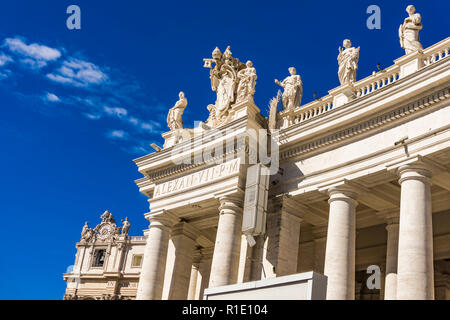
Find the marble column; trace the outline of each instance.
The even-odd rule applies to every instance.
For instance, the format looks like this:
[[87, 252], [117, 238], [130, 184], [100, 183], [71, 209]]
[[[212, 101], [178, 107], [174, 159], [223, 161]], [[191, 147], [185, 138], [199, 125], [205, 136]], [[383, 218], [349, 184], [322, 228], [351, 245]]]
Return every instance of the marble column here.
[[195, 246], [195, 241], [196, 235], [194, 230], [190, 227], [188, 223], [183, 222], [174, 226], [172, 231], [171, 238], [174, 248], [174, 255], [172, 260], [167, 265], [168, 271], [165, 275], [169, 277], [170, 285], [168, 295], [168, 300], [186, 300], [188, 295], [189, 286]]
[[170, 230], [176, 220], [168, 214], [163, 213], [149, 215], [147, 218], [150, 223], [146, 245], [144, 253], [143, 263], [140, 276], [136, 300], [160, 300], [162, 296], [168, 244], [170, 236]]
[[246, 235], [243, 234], [241, 237], [241, 241], [240, 256], [238, 274], [238, 279], [237, 283], [242, 283], [250, 281], [252, 264], [252, 256], [254, 247], [249, 247]]
[[242, 223], [242, 196], [223, 196], [219, 198], [220, 204], [219, 210], [220, 214], [212, 262], [209, 287], [214, 287], [237, 283], [240, 254], [241, 241]]
[[282, 276], [297, 273], [299, 253], [300, 226], [302, 220], [299, 215], [297, 208], [295, 206], [296, 202], [288, 198], [276, 199], [271, 200], [269, 210], [271, 211], [267, 216], [267, 226], [266, 237], [264, 245], [263, 260], [263, 265], [267, 278]]
[[432, 221], [431, 198], [430, 182], [431, 172], [426, 166], [419, 163], [419, 164], [406, 165], [399, 167], [398, 172], [400, 177], [401, 193], [400, 216], [398, 254], [397, 297], [398, 300], [430, 300], [434, 299], [433, 243]]
[[386, 262], [385, 275], [384, 296], [384, 300], [396, 300], [397, 292], [397, 274], [398, 252], [399, 225], [398, 219], [396, 221], [388, 222], [386, 227], [387, 233], [387, 241]]
[[187, 299], [190, 300], [196, 300], [197, 294], [197, 286], [199, 275], [200, 254], [198, 250], [194, 255], [194, 258], [191, 270], [190, 280], [189, 287], [188, 295]]
[[317, 226], [313, 227], [312, 231], [314, 238], [314, 271], [321, 274], [324, 274], [324, 267], [326, 247], [326, 243], [327, 225], [322, 226]]
[[330, 196], [329, 203], [329, 216], [325, 259], [324, 274], [328, 277], [327, 292], [327, 300], [351, 300], [355, 299], [355, 226], [355, 211], [357, 204], [355, 190], [344, 186], [330, 188], [328, 192]]
[[208, 247], [200, 249], [201, 256], [199, 264], [199, 270], [197, 278], [197, 284], [195, 300], [202, 300], [203, 298], [204, 289], [208, 288], [211, 269], [212, 257], [214, 249], [213, 247]]

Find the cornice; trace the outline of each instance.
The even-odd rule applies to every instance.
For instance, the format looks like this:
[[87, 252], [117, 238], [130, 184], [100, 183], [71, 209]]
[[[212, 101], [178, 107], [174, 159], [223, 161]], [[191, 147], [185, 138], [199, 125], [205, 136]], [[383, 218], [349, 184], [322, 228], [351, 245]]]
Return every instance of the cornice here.
[[[175, 146], [167, 148], [160, 151], [149, 154], [139, 158], [133, 160], [138, 167], [141, 167], [145, 165], [163, 160], [166, 158], [170, 159], [170, 154]], [[234, 130], [245, 128], [249, 119], [248, 116], [246, 116], [235, 120], [217, 129], [217, 130], [221, 131]], [[189, 140], [180, 143], [176, 145], [176, 147], [181, 149], [185, 146], [191, 145], [195, 145], [201, 139], [208, 139], [209, 136], [214, 134], [218, 131], [214, 130], [210, 130], [212, 131], [205, 130], [199, 137], [195, 137]]]
[[306, 154], [312, 151], [334, 144], [338, 143], [379, 128], [395, 122], [399, 122], [405, 118], [413, 116], [418, 111], [430, 108], [438, 103], [450, 98], [450, 87], [446, 87], [426, 96], [409, 103], [402, 106], [376, 116], [374, 116], [362, 122], [348, 126], [336, 132], [308, 142], [287, 150], [280, 152], [280, 160], [285, 160], [294, 157]]

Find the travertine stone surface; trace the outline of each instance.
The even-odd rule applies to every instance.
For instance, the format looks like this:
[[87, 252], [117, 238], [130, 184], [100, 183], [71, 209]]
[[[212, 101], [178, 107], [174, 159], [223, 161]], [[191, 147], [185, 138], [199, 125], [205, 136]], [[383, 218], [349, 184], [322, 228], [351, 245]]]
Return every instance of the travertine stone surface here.
[[387, 234], [387, 241], [386, 264], [385, 280], [384, 293], [384, 300], [396, 300], [397, 296], [397, 283], [398, 245], [399, 229], [399, 225], [398, 220], [390, 223], [386, 226]]
[[286, 77], [281, 83], [279, 80], [275, 79], [275, 83], [280, 86], [284, 89], [282, 97], [283, 106], [285, 110], [291, 110], [300, 105], [301, 103], [303, 91], [303, 84], [300, 75], [297, 75], [296, 68], [290, 66], [289, 70], [290, 76]]
[[195, 246], [195, 239], [196, 237], [194, 231], [189, 228], [189, 224], [183, 222], [174, 226], [171, 236], [171, 242], [172, 240], [174, 250], [172, 259], [167, 264], [166, 268], [168, 272], [167, 271], [165, 276], [169, 278], [164, 282], [169, 283], [168, 300], [183, 300], [187, 299], [190, 278], [193, 261], [193, 257]]
[[156, 300], [161, 299], [162, 295], [167, 254], [168, 243], [170, 236], [170, 230], [176, 221], [171, 217], [164, 213], [163, 213], [152, 216], [151, 214], [148, 218], [150, 222], [146, 248], [145, 249], [143, 264], [138, 286], [137, 295], [136, 300]]
[[199, 264], [196, 293], [195, 300], [199, 300], [203, 299], [203, 294], [205, 289], [209, 287], [210, 272], [211, 272], [212, 257], [214, 249], [212, 246], [207, 248], [203, 248], [200, 250], [201, 254], [201, 258]]
[[410, 5], [405, 9], [409, 16], [405, 18], [403, 24], [399, 28], [399, 37], [401, 46], [405, 51], [406, 54], [423, 49], [421, 42], [420, 44], [419, 32], [423, 27], [421, 20], [421, 16], [419, 13], [415, 13], [415, 7], [412, 5]]
[[357, 205], [356, 196], [356, 190], [352, 190], [344, 187], [332, 187], [328, 192], [330, 196], [329, 203], [330, 207], [329, 212], [328, 233], [326, 245], [326, 251], [324, 273], [328, 277], [327, 292], [327, 300], [350, 300], [355, 298], [355, 221], [355, 209]]
[[267, 220], [267, 237], [265, 240], [265, 250], [263, 254], [263, 263], [267, 277], [274, 277], [287, 275], [297, 273], [300, 230], [301, 218], [292, 215], [282, 209], [279, 211], [269, 214]]
[[402, 300], [427, 300], [434, 299], [433, 243], [430, 182], [431, 173], [425, 165], [417, 164], [401, 166], [398, 171], [400, 177], [401, 191], [400, 216], [398, 255], [398, 270], [397, 299]]
[[339, 49], [338, 62], [339, 66], [338, 75], [341, 85], [350, 83], [354, 83], [356, 80], [356, 72], [358, 68], [358, 64], [359, 58], [360, 47], [356, 48], [352, 47], [352, 43], [348, 38], [343, 41], [344, 50], [340, 46]]
[[167, 121], [168, 127], [172, 130], [170, 131], [174, 131], [178, 129], [183, 129], [183, 125], [182, 116], [188, 102], [185, 96], [184, 92], [180, 92], [179, 95], [179, 99], [174, 106], [169, 111], [167, 118]]
[[237, 283], [240, 254], [242, 219], [242, 210], [243, 200], [242, 196], [223, 196], [219, 198], [220, 204], [219, 210], [220, 214], [212, 263], [211, 268], [209, 287], [214, 287]]

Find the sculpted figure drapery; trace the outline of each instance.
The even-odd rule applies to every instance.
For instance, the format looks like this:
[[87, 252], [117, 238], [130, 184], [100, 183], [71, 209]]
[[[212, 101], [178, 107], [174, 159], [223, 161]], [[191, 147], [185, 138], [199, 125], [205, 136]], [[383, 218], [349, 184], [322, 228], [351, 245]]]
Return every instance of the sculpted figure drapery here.
[[419, 13], [415, 13], [415, 8], [413, 5], [409, 5], [406, 9], [409, 16], [405, 19], [403, 23], [399, 28], [399, 37], [401, 46], [405, 51], [406, 54], [423, 49], [421, 42], [420, 44], [419, 32], [423, 27], [421, 20], [421, 16]]
[[290, 67], [289, 70], [290, 75], [281, 82], [275, 78], [275, 83], [285, 89], [282, 95], [282, 100], [283, 106], [285, 110], [289, 110], [293, 109], [301, 104], [302, 94], [303, 92], [301, 76], [296, 74], [296, 70], [294, 67]]
[[[210, 68], [210, 72], [211, 86], [212, 90], [216, 92], [216, 101], [214, 105], [211, 104], [207, 106], [210, 114], [206, 124], [212, 127], [216, 127], [226, 122], [228, 119], [229, 112], [231, 105], [235, 103], [238, 95], [242, 98], [246, 97], [252, 91], [245, 83], [249, 85], [253, 85], [254, 92], [254, 84], [256, 73], [251, 63], [246, 65], [239, 61], [239, 59], [233, 57], [229, 46], [223, 54], [216, 46], [212, 54], [212, 59], [204, 59], [204, 67]], [[246, 72], [242, 70], [249, 68]], [[241, 81], [246, 82], [240, 85]]]
[[346, 38], [343, 42], [344, 50], [339, 46], [339, 54], [337, 59], [339, 66], [338, 75], [341, 85], [349, 83], [352, 83], [356, 81], [356, 71], [358, 68], [359, 55], [360, 47], [356, 48], [352, 47], [351, 41]]
[[184, 92], [180, 92], [179, 95], [179, 99], [174, 106], [169, 111], [167, 118], [167, 122], [168, 126], [171, 130], [172, 131], [179, 129], [183, 129], [183, 125], [182, 116], [185, 109], [188, 103], [186, 98], [185, 97]]
[[81, 235], [81, 239], [87, 241], [89, 241], [92, 236], [93, 232], [91, 228], [89, 228], [88, 222], [85, 222], [85, 224], [82, 229]]
[[256, 70], [253, 66], [252, 61], [247, 61], [246, 68], [239, 71], [238, 73], [239, 85], [237, 91], [237, 97], [236, 102], [244, 101], [249, 98], [253, 98], [255, 92], [255, 88], [257, 77]]

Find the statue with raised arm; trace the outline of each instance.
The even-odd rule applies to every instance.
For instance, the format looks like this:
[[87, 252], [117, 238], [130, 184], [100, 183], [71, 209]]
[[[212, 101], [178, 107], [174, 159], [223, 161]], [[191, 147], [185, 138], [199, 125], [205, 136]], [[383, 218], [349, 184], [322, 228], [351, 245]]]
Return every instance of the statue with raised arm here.
[[347, 39], [343, 41], [344, 50], [339, 46], [339, 54], [337, 59], [339, 66], [338, 74], [339, 80], [342, 85], [350, 83], [354, 83], [356, 80], [356, 72], [358, 68], [359, 55], [360, 47], [356, 48], [352, 47], [351, 41]]
[[184, 92], [180, 92], [179, 95], [179, 99], [174, 106], [169, 111], [167, 118], [167, 122], [168, 126], [172, 132], [173, 131], [179, 129], [183, 129], [183, 124], [182, 117], [185, 107], [186, 109], [187, 103], [188, 103], [186, 98], [185, 97]]
[[125, 220], [123, 220], [121, 221], [123, 225], [122, 230], [122, 235], [128, 235], [128, 232], [130, 228], [130, 224], [127, 217], [126, 216]]
[[246, 68], [240, 70], [237, 74], [237, 78], [239, 79], [239, 83], [237, 91], [237, 95], [236, 102], [244, 101], [249, 98], [253, 99], [255, 91], [256, 80], [257, 80], [256, 70], [253, 66], [252, 61], [247, 61]]
[[282, 100], [283, 106], [285, 110], [289, 110], [293, 109], [301, 104], [302, 94], [303, 92], [301, 76], [296, 74], [296, 70], [294, 67], [290, 67], [289, 70], [290, 76], [286, 77], [281, 83], [279, 80], [275, 79], [275, 83], [285, 89], [282, 95]]
[[420, 44], [419, 32], [423, 27], [421, 20], [421, 16], [419, 13], [415, 13], [415, 7], [412, 5], [410, 5], [405, 9], [409, 16], [405, 18], [403, 24], [399, 28], [399, 37], [401, 46], [405, 51], [406, 54], [423, 49], [421, 42]]
[[[245, 96], [249, 93], [245, 83], [240, 85], [241, 79], [249, 85], [253, 85], [254, 77], [257, 74], [252, 66], [247, 66], [233, 56], [229, 45], [223, 53], [216, 47], [212, 53], [212, 58], [204, 59], [204, 67], [210, 69], [211, 88], [216, 94], [216, 100], [214, 104], [211, 104], [207, 107], [210, 112], [210, 116], [205, 124], [210, 127], [217, 127], [226, 123], [230, 120], [230, 112], [232, 105], [237, 102], [238, 90], [241, 89], [241, 98]], [[237, 76], [239, 72], [248, 68], [248, 70], [241, 73], [241, 77]], [[251, 71], [256, 74], [250, 75]]]

